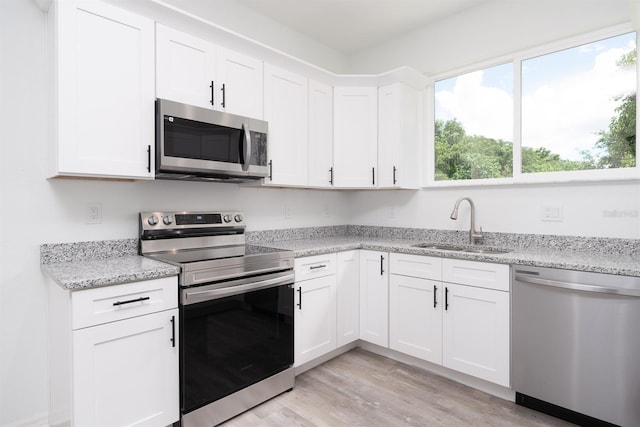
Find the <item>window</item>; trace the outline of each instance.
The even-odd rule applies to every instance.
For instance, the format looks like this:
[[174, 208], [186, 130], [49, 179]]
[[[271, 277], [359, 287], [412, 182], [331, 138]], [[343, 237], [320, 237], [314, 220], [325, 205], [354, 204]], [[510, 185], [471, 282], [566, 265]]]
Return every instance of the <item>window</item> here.
[[[637, 84], [636, 33], [627, 33], [585, 44], [574, 43], [573, 47], [540, 55], [526, 54], [503, 64], [436, 81], [434, 87], [434, 162], [433, 181], [448, 181], [497, 179], [501, 181], [525, 182], [553, 175], [554, 180], [562, 179], [558, 172], [574, 179], [577, 172], [582, 177], [600, 177], [613, 171], [637, 171], [635, 134], [636, 130], [636, 98]], [[514, 107], [520, 113], [514, 115]]]
[[435, 83], [435, 180], [456, 180], [512, 177], [513, 167], [513, 65], [510, 63], [494, 67], [472, 72]]

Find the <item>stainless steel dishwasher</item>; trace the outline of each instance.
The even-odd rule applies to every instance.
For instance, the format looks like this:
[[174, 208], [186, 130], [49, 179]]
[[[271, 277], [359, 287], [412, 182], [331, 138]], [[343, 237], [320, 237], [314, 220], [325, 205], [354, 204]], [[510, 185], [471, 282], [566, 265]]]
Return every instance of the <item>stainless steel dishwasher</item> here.
[[517, 403], [581, 425], [603, 425], [640, 426], [640, 278], [565, 270], [516, 266], [513, 270], [512, 293], [512, 381]]

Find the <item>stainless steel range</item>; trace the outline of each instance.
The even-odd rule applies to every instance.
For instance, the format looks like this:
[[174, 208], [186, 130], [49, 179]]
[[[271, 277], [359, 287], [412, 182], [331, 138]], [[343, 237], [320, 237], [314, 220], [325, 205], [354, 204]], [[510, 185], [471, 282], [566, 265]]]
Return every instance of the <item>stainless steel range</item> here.
[[139, 217], [140, 241], [139, 254], [180, 267], [179, 285], [180, 317], [179, 321], [181, 426], [189, 427], [209, 427], [220, 423], [276, 395], [294, 388], [293, 357], [293, 315], [294, 293], [293, 252], [245, 244], [245, 220], [242, 212], [142, 212]]

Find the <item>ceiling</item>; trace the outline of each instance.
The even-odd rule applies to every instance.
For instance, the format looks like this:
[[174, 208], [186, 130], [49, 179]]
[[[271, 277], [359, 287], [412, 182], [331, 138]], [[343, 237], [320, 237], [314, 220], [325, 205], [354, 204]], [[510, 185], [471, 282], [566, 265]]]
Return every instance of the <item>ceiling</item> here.
[[349, 55], [368, 47], [377, 45], [391, 38], [427, 25], [435, 21], [448, 17], [488, 0], [235, 0], [262, 15], [266, 16], [339, 52]]

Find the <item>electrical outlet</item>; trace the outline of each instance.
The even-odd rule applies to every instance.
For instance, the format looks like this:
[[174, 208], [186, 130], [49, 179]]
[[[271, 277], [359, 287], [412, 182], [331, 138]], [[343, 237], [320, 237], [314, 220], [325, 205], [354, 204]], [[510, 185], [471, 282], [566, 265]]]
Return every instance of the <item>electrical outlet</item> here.
[[285, 218], [287, 219], [291, 218], [294, 214], [294, 209], [290, 207], [285, 207]]
[[101, 223], [102, 213], [101, 203], [86, 203], [86, 224], [97, 224]]
[[556, 205], [543, 205], [541, 212], [541, 220], [547, 222], [563, 222], [563, 215], [562, 206]]

